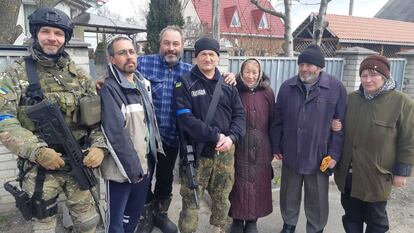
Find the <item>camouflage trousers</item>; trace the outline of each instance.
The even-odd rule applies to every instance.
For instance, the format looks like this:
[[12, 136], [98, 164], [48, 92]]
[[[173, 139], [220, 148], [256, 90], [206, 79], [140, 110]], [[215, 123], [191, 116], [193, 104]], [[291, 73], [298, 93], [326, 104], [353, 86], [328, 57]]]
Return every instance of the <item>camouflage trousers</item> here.
[[[210, 219], [210, 224], [219, 227], [224, 227], [227, 222], [227, 218], [230, 205], [229, 199], [229, 195], [232, 189], [234, 181], [234, 146], [227, 152], [218, 154], [213, 157], [205, 157], [201, 156], [198, 160], [198, 166], [196, 170], [197, 180], [199, 186], [197, 192], [199, 200], [203, 195], [205, 190], [207, 190], [212, 200], [211, 214]], [[182, 209], [179, 218], [178, 226], [181, 233], [189, 233], [196, 232], [198, 226], [199, 214], [198, 216], [199, 209], [196, 204], [193, 195], [193, 191], [187, 187], [187, 178], [183, 171], [180, 171], [181, 183], [180, 193], [182, 197]]]
[[[46, 177], [44, 182], [42, 199], [47, 200], [51, 199], [64, 192], [67, 198], [66, 200], [66, 204], [69, 210], [76, 232], [87, 233], [92, 233], [96, 232], [96, 227], [99, 221], [99, 215], [97, 214], [93, 198], [89, 190], [82, 191], [74, 179], [69, 174], [46, 173]], [[54, 233], [56, 225], [56, 216], [51, 216], [40, 220], [35, 218], [32, 220], [33, 232], [36, 233]], [[26, 191], [30, 197], [33, 195], [35, 187], [37, 172], [36, 166], [26, 174], [22, 187]]]

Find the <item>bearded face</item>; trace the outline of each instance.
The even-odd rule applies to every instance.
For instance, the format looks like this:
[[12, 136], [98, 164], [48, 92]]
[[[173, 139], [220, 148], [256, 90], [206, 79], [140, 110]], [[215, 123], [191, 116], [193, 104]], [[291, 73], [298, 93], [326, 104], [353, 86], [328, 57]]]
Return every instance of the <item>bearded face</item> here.
[[321, 69], [321, 68], [313, 64], [306, 63], [302, 63], [300, 64], [299, 65], [299, 78], [300, 78], [302, 82], [310, 84], [314, 83], [317, 79], [320, 73]]
[[168, 30], [163, 33], [160, 44], [160, 55], [164, 57], [166, 62], [170, 65], [176, 64], [180, 59], [183, 52], [183, 47], [181, 34], [177, 31], [173, 30]]
[[119, 40], [115, 42], [114, 42], [113, 46], [114, 50], [114, 55], [110, 57], [111, 63], [115, 65], [120, 71], [126, 74], [130, 74], [134, 73], [137, 67], [137, 55], [134, 47], [131, 41], [127, 40]]

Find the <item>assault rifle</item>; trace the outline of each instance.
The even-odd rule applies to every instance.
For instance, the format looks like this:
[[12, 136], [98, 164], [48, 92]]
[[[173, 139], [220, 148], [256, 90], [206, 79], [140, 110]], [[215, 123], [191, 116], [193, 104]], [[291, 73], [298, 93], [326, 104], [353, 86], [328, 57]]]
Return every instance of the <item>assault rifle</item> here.
[[69, 167], [68, 171], [69, 173], [79, 185], [80, 190], [89, 190], [101, 215], [102, 220], [104, 222], [103, 213], [100, 209], [99, 199], [95, 194], [93, 188], [98, 183], [96, 178], [93, 173], [92, 169], [87, 167], [83, 164], [84, 155], [78, 142], [73, 135], [64, 119], [60, 109], [56, 104], [53, 104], [46, 100], [27, 108], [27, 114], [31, 120], [35, 123], [42, 139], [45, 141], [48, 146], [58, 152], [63, 154], [65, 163]]
[[190, 144], [188, 144], [186, 139], [182, 130], [180, 130], [180, 156], [182, 161], [181, 166], [183, 173], [185, 173], [187, 180], [186, 178], [188, 188], [189, 188], [193, 191], [194, 199], [195, 202], [197, 207], [199, 207], [199, 203], [198, 196], [197, 192], [198, 184], [196, 176], [196, 169], [195, 171], [196, 163], [196, 157], [194, 153], [193, 146]]
[[84, 166], [83, 161], [84, 155], [79, 145], [65, 121], [62, 115], [61, 111], [57, 105], [51, 103], [46, 100], [29, 107], [27, 111], [27, 114], [31, 120], [35, 123], [42, 139], [45, 141], [49, 148], [52, 148], [56, 151], [64, 155], [65, 164], [70, 165], [69, 173], [79, 185], [81, 190], [87, 190], [92, 188], [97, 184], [97, 180], [93, 173], [92, 169]]

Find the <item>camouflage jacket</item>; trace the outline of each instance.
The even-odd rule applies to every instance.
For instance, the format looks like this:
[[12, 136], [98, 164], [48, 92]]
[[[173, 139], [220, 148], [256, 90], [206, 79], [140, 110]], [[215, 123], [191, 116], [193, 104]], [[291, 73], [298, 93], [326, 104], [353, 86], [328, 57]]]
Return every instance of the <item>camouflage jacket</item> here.
[[[56, 62], [49, 60], [40, 58], [31, 50], [32, 57], [36, 63], [39, 80], [41, 86], [44, 94], [44, 98], [54, 103], [58, 104], [73, 134], [77, 140], [82, 138], [86, 139], [90, 142], [92, 147], [106, 148], [104, 138], [100, 130], [98, 125], [93, 128], [88, 128], [79, 124], [79, 101], [80, 97], [97, 95], [93, 80], [88, 75], [86, 72], [76, 66], [66, 53]], [[19, 106], [20, 98], [24, 95], [29, 84], [24, 59], [20, 59], [10, 65], [6, 71], [0, 75], [0, 141], [13, 153], [34, 163], [36, 155], [41, 148], [48, 146], [38, 136], [33, 123], [27, 116], [26, 112], [27, 106]]]

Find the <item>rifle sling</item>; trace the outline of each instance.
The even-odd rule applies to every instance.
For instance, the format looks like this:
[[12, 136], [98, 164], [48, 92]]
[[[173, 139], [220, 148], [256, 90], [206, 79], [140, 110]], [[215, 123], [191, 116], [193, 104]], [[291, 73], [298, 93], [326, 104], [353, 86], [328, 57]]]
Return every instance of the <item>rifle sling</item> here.
[[26, 71], [29, 83], [29, 85], [26, 91], [26, 95], [31, 98], [35, 100], [40, 101], [44, 99], [43, 91], [39, 82], [39, 79], [37, 71], [36, 64], [31, 56], [25, 56], [24, 59], [26, 66]]
[[[44, 183], [46, 176], [46, 169], [40, 166], [38, 166], [37, 169], [38, 169], [36, 178], [35, 183], [35, 189], [33, 194], [32, 199], [39, 201], [42, 200], [43, 188]], [[58, 197], [58, 194], [57, 196], [48, 200], [44, 200], [45, 205], [48, 206], [56, 202]]]
[[[44, 94], [39, 81], [36, 64], [31, 56], [25, 56], [24, 59], [26, 66], [26, 72], [28, 79], [29, 85], [26, 91], [26, 95], [31, 98], [40, 102], [40, 101], [44, 99]], [[44, 183], [46, 175], [46, 169], [40, 166], [37, 166], [37, 174], [35, 182], [35, 189], [32, 198], [35, 200], [42, 200], [43, 188]], [[45, 205], [49, 205], [56, 202], [58, 196], [55, 197], [45, 201]], [[24, 177], [30, 169], [28, 169], [21, 175]], [[20, 185], [21, 187], [21, 182]]]
[[[205, 118], [204, 121], [207, 125], [211, 124], [211, 122], [216, 111], [219, 99], [222, 93], [222, 88], [223, 79], [224, 78], [220, 77], [215, 87], [211, 101]], [[201, 155], [203, 149], [205, 144], [204, 142], [199, 142], [196, 147], [196, 151], [195, 155], [197, 156]]]

